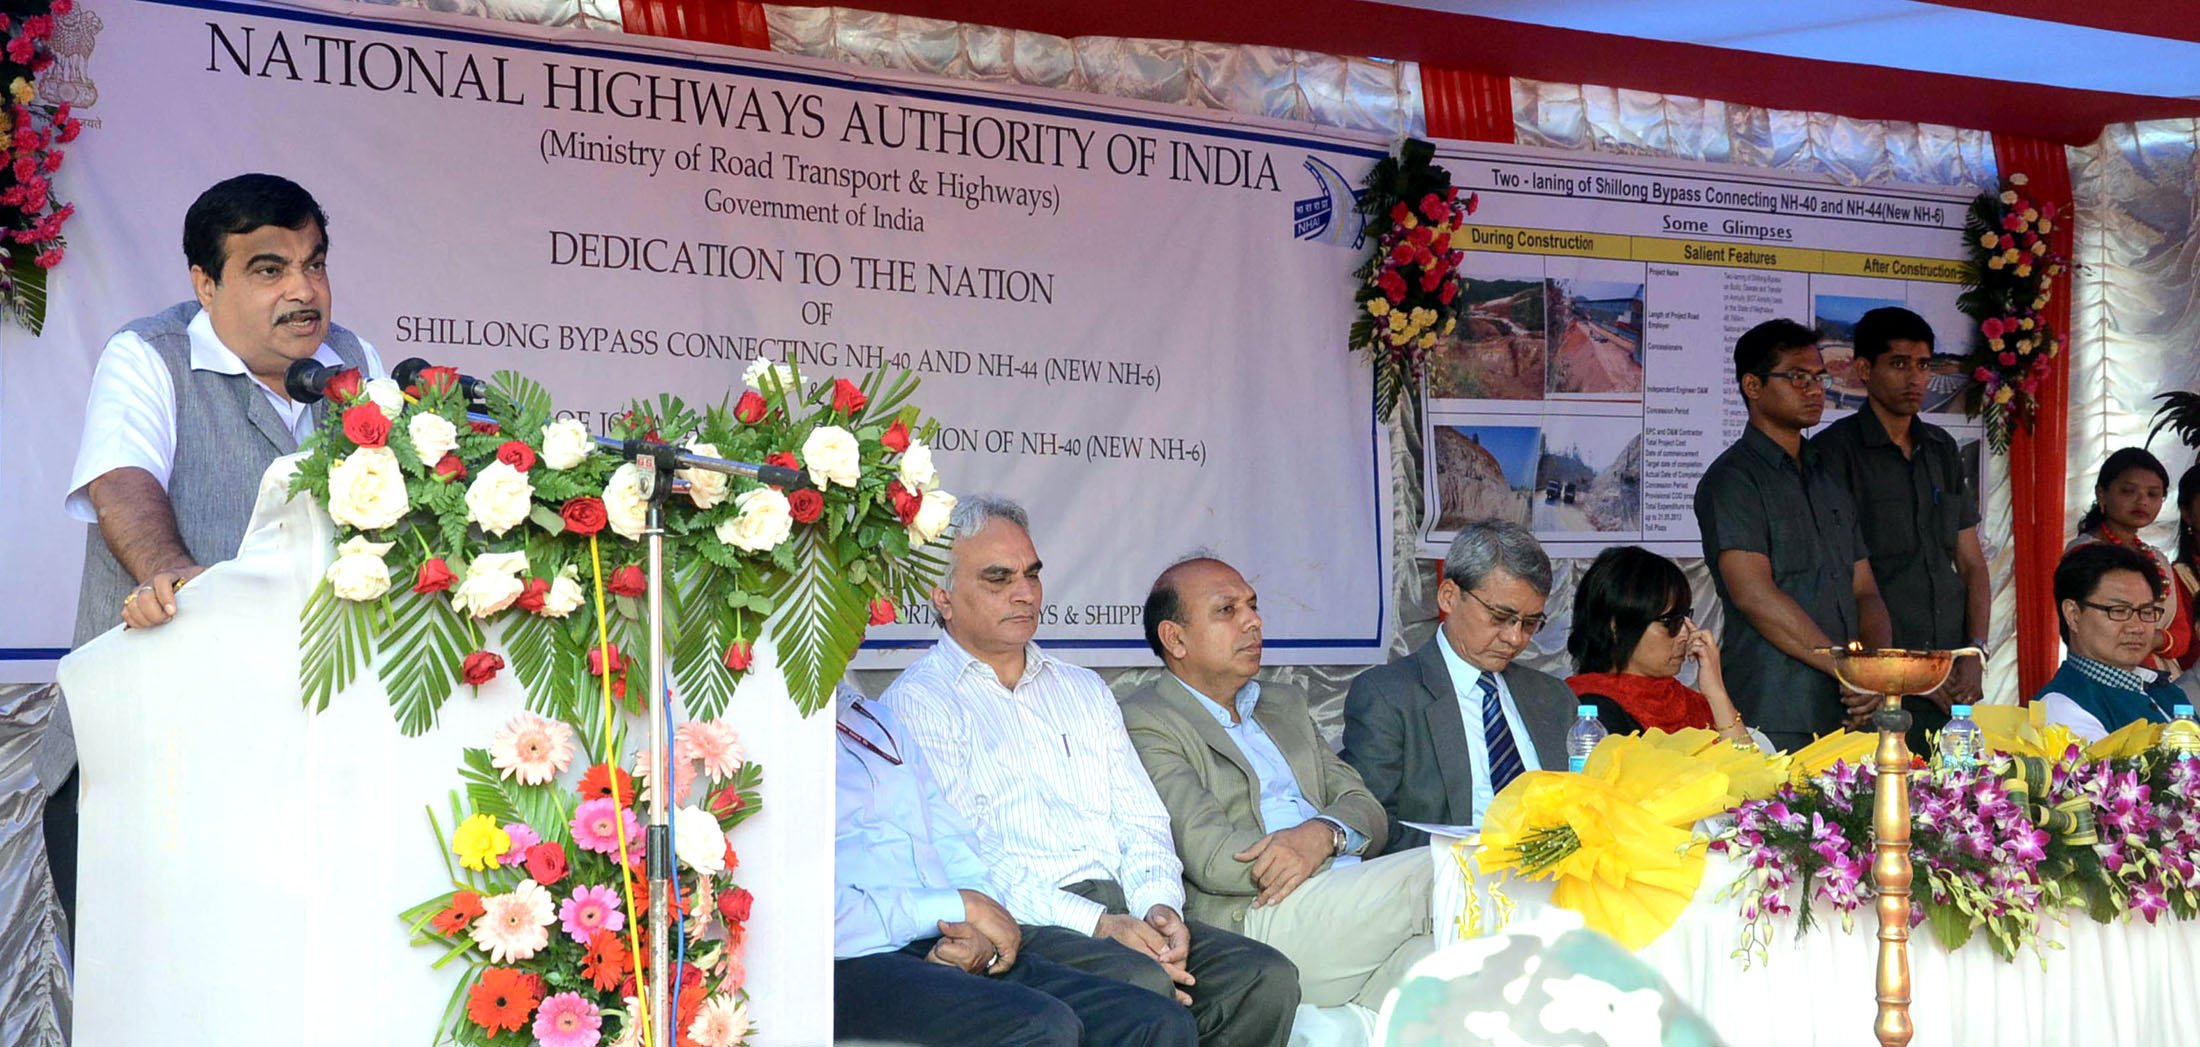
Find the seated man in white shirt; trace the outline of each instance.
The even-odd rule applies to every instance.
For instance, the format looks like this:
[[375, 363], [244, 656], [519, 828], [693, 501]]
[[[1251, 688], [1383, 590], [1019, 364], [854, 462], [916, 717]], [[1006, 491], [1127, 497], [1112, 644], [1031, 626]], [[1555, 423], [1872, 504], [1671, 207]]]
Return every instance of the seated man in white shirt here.
[[2165, 582], [2153, 557], [2129, 547], [2089, 542], [2073, 546], [2058, 563], [2053, 582], [2061, 634], [2068, 651], [2065, 662], [2032, 701], [2044, 705], [2047, 722], [2065, 725], [2086, 740], [2097, 740], [2134, 721], [2167, 722], [2174, 707], [2184, 701], [2182, 691], [2145, 664], [2157, 648], [2158, 626], [2165, 613], [2159, 603]]
[[[134, 628], [159, 627], [179, 611], [179, 588], [209, 566], [236, 555], [264, 472], [276, 458], [293, 452], [319, 421], [318, 411], [285, 392], [284, 373], [293, 361], [309, 358], [356, 372], [348, 381], [382, 377], [382, 364], [370, 345], [330, 322], [327, 216], [306, 189], [276, 175], [246, 174], [213, 185], [185, 213], [182, 241], [195, 298], [130, 323], [107, 342], [94, 374], [66, 510], [90, 526], [73, 645], [80, 645], [120, 622]], [[48, 852], [65, 908], [73, 913], [75, 831], [74, 739], [65, 704], [40, 740], [39, 777], [55, 791], [47, 809]]]
[[1182, 869], [1171, 844], [1169, 818], [1129, 743], [1114, 696], [1094, 672], [1055, 660], [1032, 641], [1044, 602], [1038, 558], [1023, 509], [1003, 500], [969, 496], [955, 505], [948, 575], [932, 595], [946, 634], [880, 696], [925, 753], [945, 798], [977, 832], [978, 850], [1010, 913], [1027, 926], [1022, 952], [1136, 984], [1188, 1003], [1205, 1047], [1284, 1047], [1300, 996], [1297, 971], [1276, 949], [1183, 917]]
[[1425, 847], [1364, 861], [1359, 856], [1380, 853], [1387, 831], [1385, 811], [1356, 772], [1334, 753], [1315, 727], [1303, 697], [1286, 686], [1261, 684], [1262, 624], [1256, 592], [1237, 570], [1214, 558], [1197, 558], [1172, 566], [1156, 580], [1145, 606], [1145, 636], [1171, 674], [1123, 700], [1123, 715], [1130, 737], [1171, 817], [1178, 854], [1186, 868], [1188, 914], [1274, 946], [1299, 968], [1304, 1003], [1325, 1007], [1352, 1003], [1375, 1011], [1413, 963], [1432, 950], [1432, 867]]

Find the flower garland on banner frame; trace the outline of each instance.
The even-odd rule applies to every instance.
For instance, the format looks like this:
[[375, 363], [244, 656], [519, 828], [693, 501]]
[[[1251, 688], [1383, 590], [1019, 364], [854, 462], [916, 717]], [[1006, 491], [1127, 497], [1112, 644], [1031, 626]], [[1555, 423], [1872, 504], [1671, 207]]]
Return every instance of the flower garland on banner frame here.
[[1465, 253], [1457, 245], [1463, 225], [1478, 207], [1478, 197], [1470, 192], [1462, 199], [1447, 170], [1433, 163], [1434, 145], [1411, 137], [1373, 167], [1357, 197], [1357, 209], [1364, 219], [1362, 235], [1374, 242], [1370, 256], [1354, 274], [1362, 282], [1354, 298], [1359, 307], [1349, 333], [1349, 349], [1368, 352], [1374, 370], [1377, 417], [1391, 419], [1400, 400], [1417, 389], [1428, 358], [1439, 343], [1451, 337], [1458, 323], [1455, 301], [1466, 284], [1457, 271]]
[[680, 723], [672, 748], [676, 901], [669, 925], [675, 935], [674, 1034], [645, 1034], [647, 994], [638, 977], [648, 953], [648, 891], [640, 802], [652, 802], [657, 784], [647, 779], [648, 747], [636, 746], [626, 770], [609, 760], [588, 766], [587, 754], [625, 751], [624, 724], [616, 713], [582, 718], [576, 726], [523, 711], [496, 733], [487, 748], [466, 749], [460, 773], [465, 787], [452, 793], [449, 830], [428, 812], [453, 887], [400, 913], [415, 943], [440, 950], [435, 966], [465, 964], [431, 1042], [483, 1047], [506, 1043], [564, 1047], [656, 1043], [736, 1047], [756, 1031], [746, 988], [746, 927], [755, 898], [733, 880], [740, 858], [727, 833], [760, 809], [761, 774], [731, 727], [716, 720]]
[[[505, 668], [504, 656], [486, 649], [483, 627], [494, 624], [533, 709], [570, 722], [602, 684], [637, 710], [647, 685], [626, 681], [643, 634], [641, 540], [654, 475], [599, 449], [583, 422], [557, 417], [542, 386], [513, 372], [497, 372], [486, 385], [487, 423], [472, 419], [455, 369], [427, 368], [410, 388], [344, 370], [326, 382], [327, 407], [290, 484], [327, 507], [342, 543], [300, 614], [302, 701], [321, 709], [371, 661], [405, 735], [423, 733], [456, 686], [485, 684]], [[921, 599], [944, 566], [938, 546], [955, 500], [941, 488], [926, 441], [938, 428], [907, 401], [919, 382], [905, 370], [807, 385], [795, 367], [758, 360], [748, 368], [739, 400], [698, 412], [670, 394], [636, 404], [611, 422], [613, 438], [670, 441], [697, 453], [805, 470], [815, 487], [787, 491], [750, 479], [682, 468], [663, 506], [667, 569], [665, 634], [670, 668], [690, 718], [719, 717], [753, 658], [753, 642], [770, 620], [791, 696], [805, 717], [825, 706], [869, 626], [893, 622], [897, 603]], [[589, 590], [613, 595], [605, 638], [580, 610]]]
[[39, 77], [56, 61], [51, 45], [58, 21], [72, 12], [76, 0], [27, 0], [0, 14], [0, 104], [0, 322], [13, 321], [36, 335], [42, 330], [46, 310], [48, 273], [61, 263], [66, 245], [60, 230], [76, 209], [53, 198], [51, 179], [64, 160], [60, 146], [74, 141], [82, 129], [65, 97], [56, 103], [53, 95], [69, 88], [42, 82]]
[[2011, 433], [2017, 429], [2030, 432], [2039, 407], [2036, 391], [2067, 344], [2067, 335], [2055, 331], [2045, 311], [2052, 299], [2052, 282], [2070, 263], [2052, 248], [2048, 238], [2060, 216], [2054, 203], [2036, 203], [2024, 193], [2029, 178], [2022, 173], [2011, 173], [1998, 191], [1977, 196], [1966, 218], [1965, 288], [1957, 306], [1979, 325], [1980, 340], [1963, 363], [1976, 383], [1967, 405], [1972, 417], [1983, 417], [1989, 446], [1997, 453], [2006, 453]]

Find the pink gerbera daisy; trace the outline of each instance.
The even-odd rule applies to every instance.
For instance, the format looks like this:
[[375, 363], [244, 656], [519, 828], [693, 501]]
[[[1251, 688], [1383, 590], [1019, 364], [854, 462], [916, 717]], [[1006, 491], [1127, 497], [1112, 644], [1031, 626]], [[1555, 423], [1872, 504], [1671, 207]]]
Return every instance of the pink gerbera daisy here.
[[566, 992], [550, 996], [541, 1003], [531, 1030], [541, 1047], [595, 1047], [600, 1042], [602, 1018], [599, 1008], [576, 993]]
[[745, 1005], [728, 996], [718, 996], [704, 1004], [689, 1027], [688, 1036], [704, 1047], [739, 1047], [744, 1041], [751, 1025]]
[[735, 729], [719, 720], [684, 722], [677, 727], [675, 737], [675, 750], [679, 759], [699, 761], [705, 773], [713, 780], [729, 779], [739, 771], [745, 759], [745, 750]]
[[524, 863], [527, 849], [541, 842], [539, 835], [527, 825], [515, 822], [506, 824], [503, 828], [511, 840], [512, 846], [500, 858], [500, 864], [505, 867], [513, 867]]
[[[676, 741], [671, 761], [675, 786], [673, 804], [677, 806], [685, 805], [696, 776], [696, 768], [693, 760], [682, 756]], [[650, 772], [648, 750], [642, 750], [636, 754], [633, 771], [638, 784], [640, 799], [637, 803], [646, 804], [655, 803], [653, 776]]]
[[500, 963], [528, 960], [548, 944], [548, 926], [553, 922], [552, 899], [548, 891], [532, 880], [522, 880], [511, 892], [482, 899], [484, 913], [473, 922], [471, 934], [476, 944], [489, 952], [493, 962]]
[[574, 843], [584, 850], [614, 856], [619, 853], [619, 835], [622, 824], [629, 851], [637, 851], [642, 839], [641, 827], [631, 809], [618, 807], [610, 798], [599, 798], [582, 803], [575, 812], [571, 825]]
[[515, 777], [524, 785], [541, 785], [550, 781], [569, 767], [575, 755], [576, 744], [574, 731], [564, 723], [548, 720], [529, 712], [522, 712], [514, 717], [493, 736], [490, 749], [492, 764], [506, 777]]
[[575, 890], [563, 904], [560, 911], [563, 929], [574, 941], [584, 944], [590, 942], [598, 931], [617, 932], [623, 928], [625, 919], [617, 894], [608, 886], [585, 886]]

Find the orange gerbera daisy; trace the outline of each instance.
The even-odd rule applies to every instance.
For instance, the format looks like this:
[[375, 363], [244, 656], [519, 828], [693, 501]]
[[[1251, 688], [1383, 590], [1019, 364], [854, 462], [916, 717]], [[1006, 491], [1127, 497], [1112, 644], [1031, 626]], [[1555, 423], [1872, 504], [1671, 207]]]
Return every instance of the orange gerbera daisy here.
[[485, 911], [477, 892], [461, 890], [454, 894], [448, 907], [432, 918], [431, 925], [437, 932], [452, 936], [462, 933], [469, 925]]
[[580, 780], [577, 790], [583, 802], [594, 799], [612, 797], [612, 773], [616, 773], [618, 795], [617, 802], [630, 807], [637, 801], [633, 776], [624, 770], [612, 768], [607, 764], [599, 763], [589, 768]]
[[607, 991], [617, 987], [631, 970], [630, 954], [620, 935], [611, 931], [599, 930], [591, 938], [583, 960], [582, 973], [599, 990]]
[[509, 968], [491, 967], [484, 971], [469, 993], [467, 1014], [470, 1020], [493, 1035], [502, 1030], [517, 1031], [525, 1027], [540, 998], [541, 985], [539, 979], [530, 974]]

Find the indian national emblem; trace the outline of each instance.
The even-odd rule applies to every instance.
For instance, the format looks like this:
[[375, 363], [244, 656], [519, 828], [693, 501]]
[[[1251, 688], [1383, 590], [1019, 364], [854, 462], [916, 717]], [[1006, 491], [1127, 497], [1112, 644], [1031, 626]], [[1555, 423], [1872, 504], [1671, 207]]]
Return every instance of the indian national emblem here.
[[48, 45], [55, 58], [53, 66], [36, 80], [38, 96], [42, 101], [55, 106], [66, 104], [79, 111], [97, 104], [98, 89], [87, 73], [88, 62], [103, 22], [85, 3], [78, 3], [67, 14], [56, 19]]

